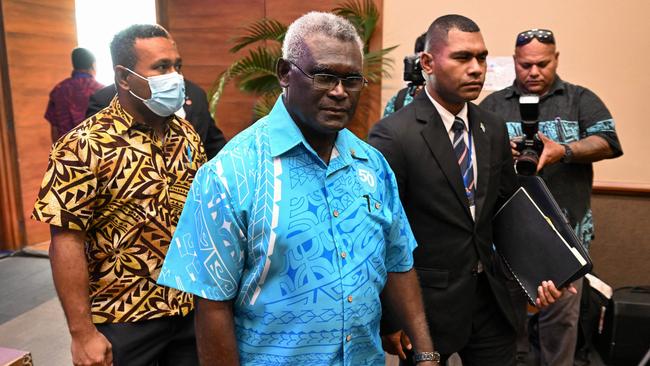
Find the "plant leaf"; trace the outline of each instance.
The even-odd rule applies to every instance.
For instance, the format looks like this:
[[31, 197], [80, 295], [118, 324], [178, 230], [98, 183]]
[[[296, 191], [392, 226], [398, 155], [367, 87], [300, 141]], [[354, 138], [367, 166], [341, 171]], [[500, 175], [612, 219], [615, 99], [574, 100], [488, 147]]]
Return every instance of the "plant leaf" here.
[[256, 94], [265, 93], [272, 91], [278, 90], [280, 86], [279, 82], [275, 73], [271, 74], [257, 73], [259, 74], [250, 75], [243, 79], [238, 80], [239, 84], [239, 89], [244, 92], [252, 94]]
[[250, 74], [258, 72], [267, 73], [275, 73], [275, 68], [277, 61], [281, 56], [281, 51], [278, 49], [257, 47], [259, 48], [249, 51], [248, 55], [236, 61], [230, 68], [230, 73], [232, 77], [245, 77]]
[[383, 76], [389, 77], [394, 65], [394, 60], [385, 56], [399, 46], [393, 46], [379, 50], [366, 53], [364, 57], [364, 76], [371, 82], [378, 82], [381, 78]]
[[256, 101], [253, 107], [253, 111], [254, 119], [256, 120], [270, 113], [277, 100], [278, 96], [281, 94], [281, 90], [278, 89], [271, 92], [266, 93], [259, 97]]
[[273, 41], [277, 42], [281, 45], [287, 30], [287, 26], [276, 20], [263, 18], [247, 26], [244, 30], [246, 33], [242, 36], [234, 38], [235, 45], [230, 50], [231, 54], [237, 52], [247, 46], [260, 41]]
[[364, 44], [364, 48], [367, 53], [368, 50], [369, 42], [373, 34], [380, 16], [379, 11], [372, 0], [364, 0], [360, 1], [352, 0], [347, 0], [332, 10], [334, 13], [347, 19], [355, 26]]
[[216, 114], [216, 108], [219, 101], [223, 93], [223, 90], [230, 78], [229, 73], [230, 67], [220, 75], [211, 88], [208, 93], [208, 104], [210, 113], [214, 120], [217, 121]]

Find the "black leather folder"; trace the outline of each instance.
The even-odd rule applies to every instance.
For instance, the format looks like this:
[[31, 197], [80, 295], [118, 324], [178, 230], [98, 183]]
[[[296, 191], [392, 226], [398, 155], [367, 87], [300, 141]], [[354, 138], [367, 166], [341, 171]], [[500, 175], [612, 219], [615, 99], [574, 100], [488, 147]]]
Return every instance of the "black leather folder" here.
[[494, 218], [493, 225], [495, 247], [531, 302], [537, 297], [537, 288], [544, 280], [552, 280], [558, 289], [583, 276], [591, 271], [592, 263], [587, 253], [542, 179], [536, 176], [520, 176], [519, 181], [521, 186], [499, 210]]

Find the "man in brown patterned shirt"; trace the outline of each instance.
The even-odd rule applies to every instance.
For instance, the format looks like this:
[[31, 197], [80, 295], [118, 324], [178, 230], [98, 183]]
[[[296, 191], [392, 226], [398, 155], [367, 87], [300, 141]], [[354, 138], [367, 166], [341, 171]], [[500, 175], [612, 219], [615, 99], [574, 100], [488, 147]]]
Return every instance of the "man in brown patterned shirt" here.
[[134, 25], [114, 36], [111, 48], [118, 94], [109, 107], [83, 122], [59, 140], [51, 151], [49, 163], [33, 213], [35, 219], [51, 225], [50, 258], [55, 286], [65, 314], [72, 339], [72, 357], [75, 365], [198, 365], [193, 325], [193, 299], [189, 294], [157, 285], [156, 281], [192, 180], [199, 165], [206, 161], [200, 139], [189, 123], [173, 114], [184, 102], [184, 83], [180, 73], [181, 59], [173, 39], [162, 27], [155, 25]]

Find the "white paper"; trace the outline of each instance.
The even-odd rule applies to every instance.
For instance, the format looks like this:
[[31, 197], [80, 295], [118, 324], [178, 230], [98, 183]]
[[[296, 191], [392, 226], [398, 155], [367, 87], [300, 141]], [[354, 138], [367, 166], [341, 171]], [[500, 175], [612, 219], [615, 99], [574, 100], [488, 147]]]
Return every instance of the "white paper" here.
[[590, 286], [598, 291], [604, 296], [608, 299], [611, 299], [612, 295], [613, 295], [613, 291], [612, 287], [602, 281], [602, 280], [591, 274], [586, 274], [585, 277], [589, 282]]
[[503, 89], [511, 85], [515, 78], [514, 62], [512, 56], [487, 56], [487, 72], [483, 90], [496, 91]]

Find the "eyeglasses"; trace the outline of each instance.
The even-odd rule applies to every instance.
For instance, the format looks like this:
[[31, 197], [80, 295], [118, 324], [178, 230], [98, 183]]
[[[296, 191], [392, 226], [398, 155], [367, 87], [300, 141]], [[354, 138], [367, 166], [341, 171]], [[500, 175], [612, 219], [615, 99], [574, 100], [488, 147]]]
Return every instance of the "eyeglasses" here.
[[533, 29], [525, 31], [518, 34], [516, 41], [516, 47], [520, 47], [529, 43], [535, 38], [541, 43], [550, 44], [555, 44], [554, 36], [552, 31], [544, 29]]
[[318, 73], [313, 75], [309, 75], [293, 62], [291, 61], [287, 61], [294, 66], [303, 74], [312, 80], [314, 89], [326, 90], [330, 91], [336, 87], [340, 82], [347, 91], [359, 91], [367, 84], [367, 80], [362, 76], [356, 76], [340, 77], [335, 75], [323, 73]]

